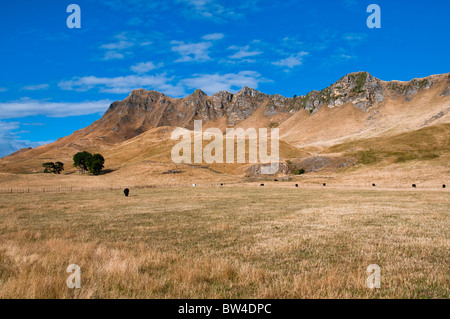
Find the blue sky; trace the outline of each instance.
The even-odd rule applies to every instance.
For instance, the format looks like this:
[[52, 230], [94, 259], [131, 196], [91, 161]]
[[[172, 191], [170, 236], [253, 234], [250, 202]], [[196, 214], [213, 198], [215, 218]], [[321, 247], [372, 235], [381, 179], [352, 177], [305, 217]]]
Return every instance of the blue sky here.
[[[406, 80], [450, 71], [448, 13], [450, 9], [450, 0], [437, 0], [430, 2], [411, 0], [334, 0], [297, 1], [251, 0], [51, 0], [19, 0], [0, 2], [0, 157], [24, 147], [33, 147], [56, 140], [86, 126], [99, 119], [112, 101], [124, 99], [131, 90], [139, 88], [153, 89], [174, 97], [184, 97], [199, 88], [210, 94], [223, 90], [234, 92], [247, 85], [268, 94], [278, 93], [290, 97], [325, 88], [349, 72], [366, 71], [383, 80]], [[366, 24], [367, 6], [373, 2], [381, 7], [381, 29], [369, 29]], [[77, 3], [81, 9], [81, 29], [69, 29], [66, 24], [68, 4]]]

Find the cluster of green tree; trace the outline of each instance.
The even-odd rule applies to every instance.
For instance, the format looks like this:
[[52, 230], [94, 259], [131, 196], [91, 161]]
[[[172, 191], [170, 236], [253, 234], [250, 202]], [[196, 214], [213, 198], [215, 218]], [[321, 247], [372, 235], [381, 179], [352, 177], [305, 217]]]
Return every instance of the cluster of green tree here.
[[52, 162], [48, 162], [42, 164], [44, 168], [44, 173], [48, 173], [61, 174], [61, 173], [64, 169], [64, 164], [61, 162], [55, 162], [57, 163]]
[[83, 174], [87, 171], [97, 176], [104, 167], [104, 164], [105, 160], [101, 154], [92, 154], [88, 152], [84, 151], [85, 152], [80, 152], [74, 155], [73, 159], [74, 163], [73, 165], [78, 168]]

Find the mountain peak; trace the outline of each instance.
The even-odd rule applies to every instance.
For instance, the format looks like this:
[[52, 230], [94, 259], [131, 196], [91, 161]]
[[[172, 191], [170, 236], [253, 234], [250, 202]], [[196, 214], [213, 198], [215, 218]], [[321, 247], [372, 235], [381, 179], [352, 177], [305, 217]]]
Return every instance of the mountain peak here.
[[200, 89], [196, 89], [191, 95], [191, 96], [202, 97], [207, 96], [207, 94], [203, 91]]
[[255, 97], [259, 94], [262, 93], [252, 88], [250, 88], [246, 86], [244, 86], [240, 91], [235, 94], [238, 95], [242, 95]]

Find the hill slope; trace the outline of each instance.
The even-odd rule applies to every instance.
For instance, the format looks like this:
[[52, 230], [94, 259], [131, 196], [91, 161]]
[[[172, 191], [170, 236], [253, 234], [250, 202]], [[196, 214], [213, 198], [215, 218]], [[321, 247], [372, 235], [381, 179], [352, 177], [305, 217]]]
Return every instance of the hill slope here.
[[[436, 75], [404, 82], [395, 81], [387, 82], [378, 79], [365, 72], [357, 72], [345, 76], [326, 89], [311, 92], [305, 96], [289, 98], [278, 95], [268, 95], [246, 87], [235, 94], [224, 91], [208, 96], [199, 89], [184, 99], [174, 99], [155, 91], [135, 90], [123, 101], [114, 102], [101, 119], [91, 125], [53, 143], [33, 149], [25, 149], [0, 159], [0, 171], [13, 173], [40, 172], [42, 163], [48, 161], [62, 161], [66, 163], [66, 171], [71, 172], [71, 159], [74, 153], [83, 150], [102, 153], [106, 157], [107, 168], [125, 171], [127, 167], [147, 165], [171, 165], [170, 151], [175, 142], [170, 140], [170, 134], [176, 126], [192, 130], [194, 120], [202, 119], [204, 128], [217, 127], [224, 131], [228, 127], [280, 127], [282, 160], [290, 159], [299, 165], [304, 165], [311, 174], [327, 172], [331, 174], [342, 172], [349, 174], [349, 169], [360, 171], [366, 169], [373, 170], [375, 165], [387, 165], [393, 169], [399, 165], [409, 165], [413, 162], [422, 164], [428, 169], [439, 170], [447, 167], [449, 151], [448, 143], [450, 116], [450, 74]], [[218, 174], [245, 175], [245, 168], [250, 165], [213, 165], [205, 165]], [[378, 154], [376, 162], [364, 163], [359, 152], [371, 150]], [[128, 172], [139, 174], [139, 170], [129, 168]]]

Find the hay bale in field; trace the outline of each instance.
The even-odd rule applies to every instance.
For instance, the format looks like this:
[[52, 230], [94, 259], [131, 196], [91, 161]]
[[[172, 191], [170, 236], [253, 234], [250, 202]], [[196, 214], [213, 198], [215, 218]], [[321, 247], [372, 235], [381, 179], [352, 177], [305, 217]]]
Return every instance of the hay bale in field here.
[[129, 196], [129, 192], [130, 192], [128, 188], [125, 188], [124, 191], [125, 196], [128, 197]]

